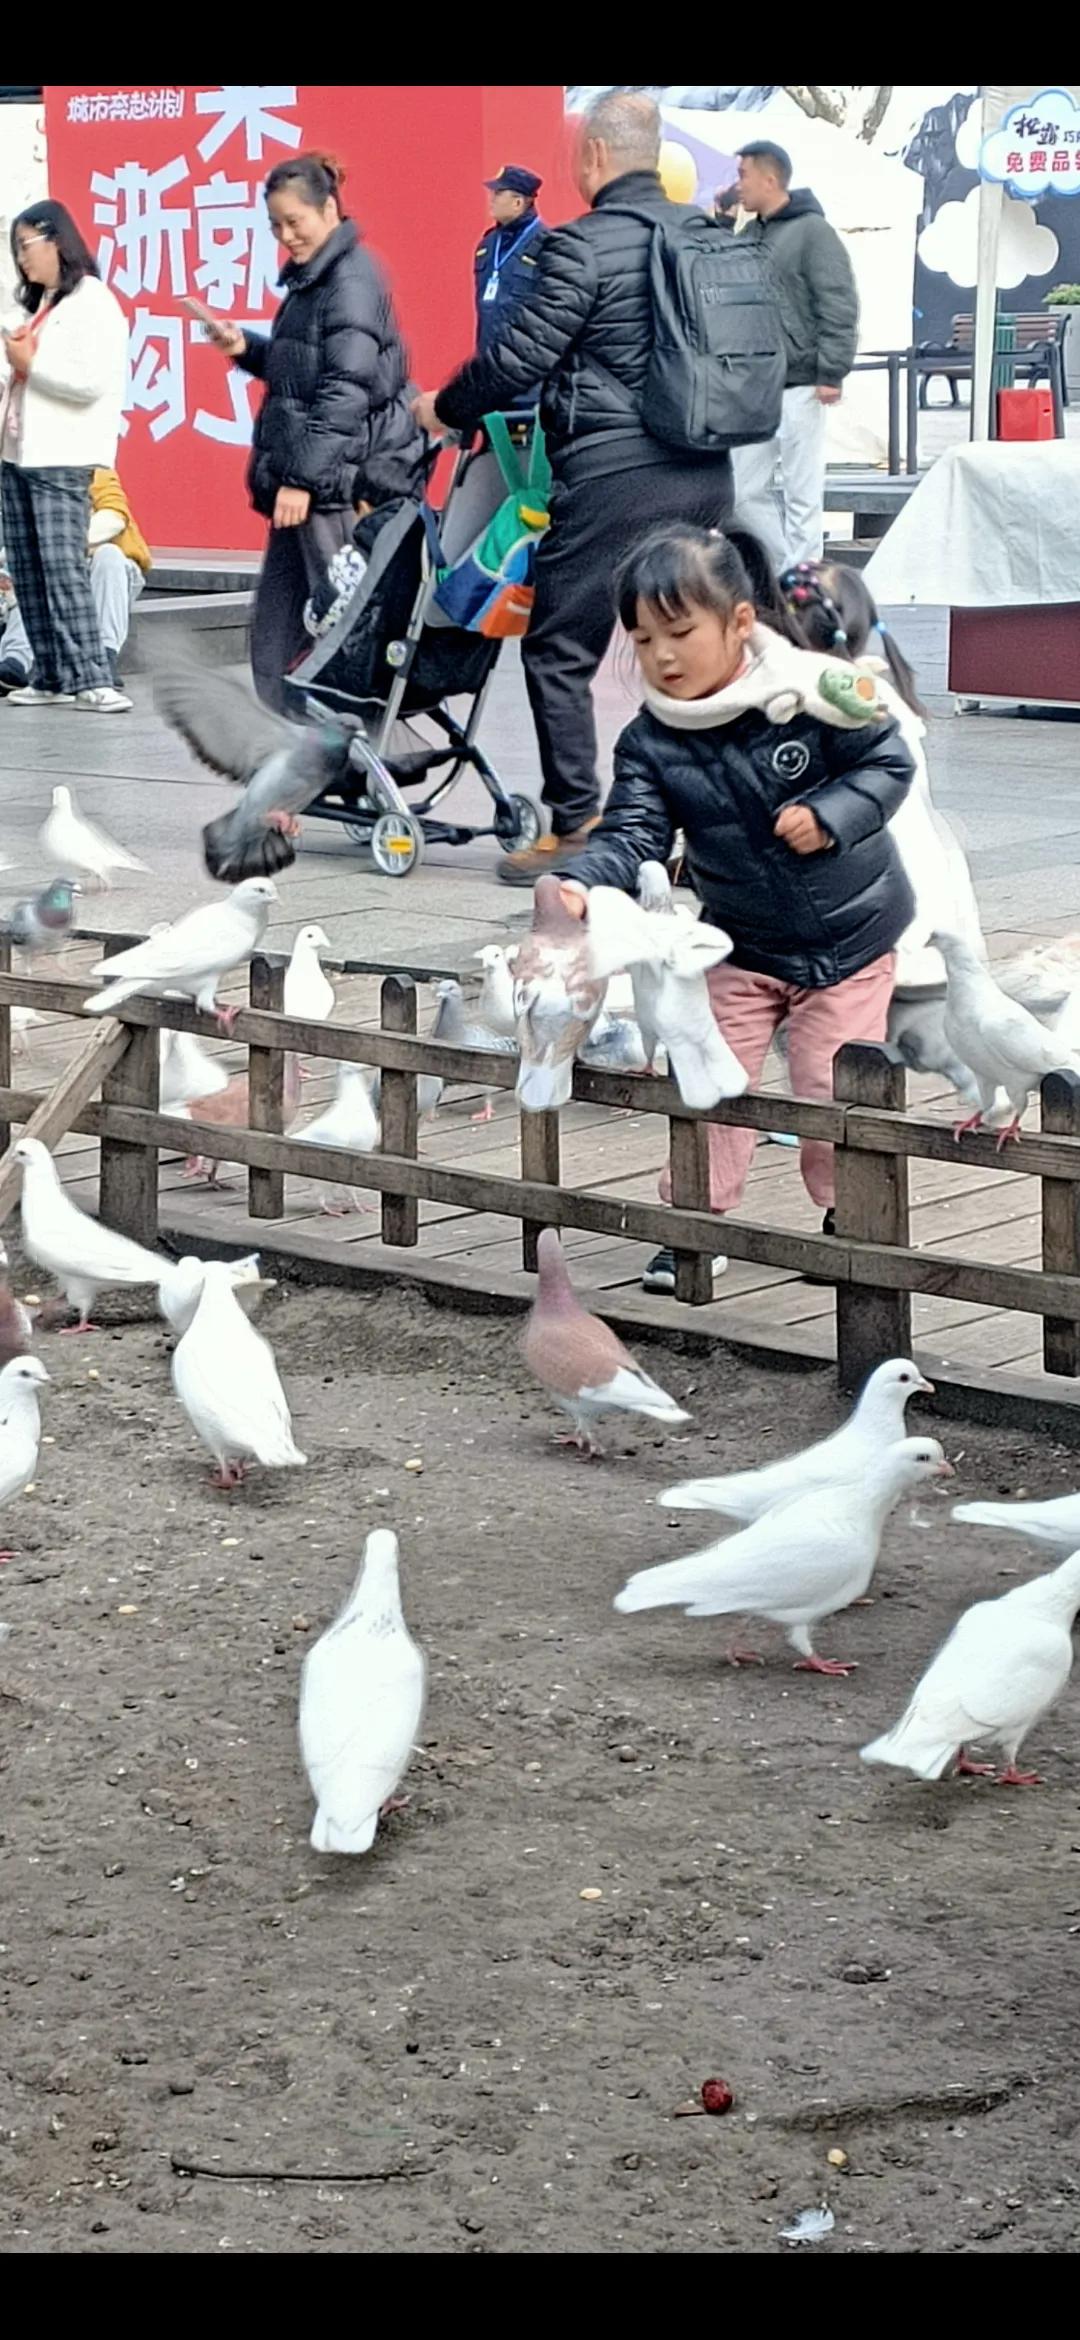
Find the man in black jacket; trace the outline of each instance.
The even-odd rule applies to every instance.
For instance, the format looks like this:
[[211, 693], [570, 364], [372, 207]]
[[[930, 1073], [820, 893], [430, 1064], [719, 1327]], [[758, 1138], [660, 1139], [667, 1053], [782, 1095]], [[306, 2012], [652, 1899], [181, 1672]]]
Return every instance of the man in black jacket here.
[[[737, 194], [744, 210], [755, 216], [743, 231], [762, 245], [779, 298], [788, 358], [781, 426], [776, 438], [735, 451], [736, 502], [739, 521], [760, 537], [776, 567], [822, 558], [827, 407], [838, 402], [856, 355], [859, 310], [854, 275], [845, 247], [810, 189], [791, 189], [792, 163], [785, 150], [762, 139], [740, 150]], [[780, 503], [774, 490], [779, 475]]]
[[541, 414], [554, 475], [550, 528], [537, 551], [535, 604], [522, 655], [553, 831], [535, 849], [504, 858], [499, 874], [510, 883], [527, 884], [570, 857], [598, 817], [597, 747], [590, 684], [614, 632], [612, 577], [618, 562], [650, 527], [667, 520], [721, 526], [733, 503], [729, 455], [681, 455], [649, 434], [639, 401], [654, 338], [648, 268], [653, 224], [685, 210], [668, 202], [659, 179], [660, 116], [652, 98], [616, 93], [599, 101], [586, 115], [578, 169], [579, 190], [591, 208], [583, 218], [546, 234], [532, 285], [492, 348], [463, 366], [436, 396], [417, 400], [414, 412], [425, 427], [470, 430], [485, 411], [508, 407], [523, 388], [544, 377]]

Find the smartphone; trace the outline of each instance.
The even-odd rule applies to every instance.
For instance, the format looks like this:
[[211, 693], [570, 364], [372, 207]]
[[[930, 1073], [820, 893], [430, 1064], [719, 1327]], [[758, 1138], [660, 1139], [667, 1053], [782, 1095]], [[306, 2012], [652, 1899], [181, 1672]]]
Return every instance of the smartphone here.
[[226, 315], [213, 311], [210, 307], [195, 296], [182, 296], [180, 304], [201, 322], [207, 329], [231, 324], [232, 320]]

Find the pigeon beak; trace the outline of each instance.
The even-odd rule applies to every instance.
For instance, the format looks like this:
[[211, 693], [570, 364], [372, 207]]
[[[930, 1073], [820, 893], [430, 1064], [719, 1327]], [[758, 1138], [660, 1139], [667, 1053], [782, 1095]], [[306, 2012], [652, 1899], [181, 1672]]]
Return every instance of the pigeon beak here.
[[935, 1475], [939, 1478], [951, 1477], [956, 1475], [955, 1468], [948, 1460], [943, 1459], [935, 1468]]
[[935, 1385], [930, 1381], [926, 1379], [920, 1379], [917, 1385], [918, 1391], [924, 1394], [936, 1395]]

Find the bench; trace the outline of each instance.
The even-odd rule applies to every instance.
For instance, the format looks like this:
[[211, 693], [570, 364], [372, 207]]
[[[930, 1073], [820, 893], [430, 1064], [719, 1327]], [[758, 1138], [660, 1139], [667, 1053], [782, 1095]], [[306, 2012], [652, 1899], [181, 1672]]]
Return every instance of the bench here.
[[[996, 352], [1003, 368], [1007, 363], [1018, 378], [1032, 384], [1042, 376], [1052, 382], [1052, 350], [1062, 351], [1069, 310], [1063, 308], [1001, 316], [997, 323], [1012, 328], [1013, 346]], [[948, 380], [951, 405], [958, 406], [958, 382], [972, 378], [974, 329], [973, 314], [953, 316], [951, 340], [945, 345], [919, 344], [915, 353], [920, 378], [919, 407], [927, 409], [929, 384], [936, 374]], [[1061, 371], [1064, 402], [1068, 401], [1062, 364]]]

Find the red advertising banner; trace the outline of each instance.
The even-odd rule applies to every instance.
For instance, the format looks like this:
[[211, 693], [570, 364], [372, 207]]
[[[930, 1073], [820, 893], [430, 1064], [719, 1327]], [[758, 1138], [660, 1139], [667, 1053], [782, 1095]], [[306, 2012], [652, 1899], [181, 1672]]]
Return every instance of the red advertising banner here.
[[568, 176], [562, 87], [217, 85], [46, 87], [50, 192], [69, 207], [130, 319], [129, 374], [118, 466], [142, 530], [156, 548], [252, 548], [261, 542], [264, 526], [248, 509], [243, 475], [258, 387], [224, 362], [181, 303], [189, 293], [243, 325], [267, 331], [276, 304], [279, 258], [261, 192], [273, 165], [308, 147], [331, 151], [346, 168], [345, 206], [386, 268], [419, 386], [434, 387], [473, 346], [472, 255], [486, 216], [483, 182], [506, 161], [524, 162], [545, 175], [545, 213], [556, 220], [576, 208]]

